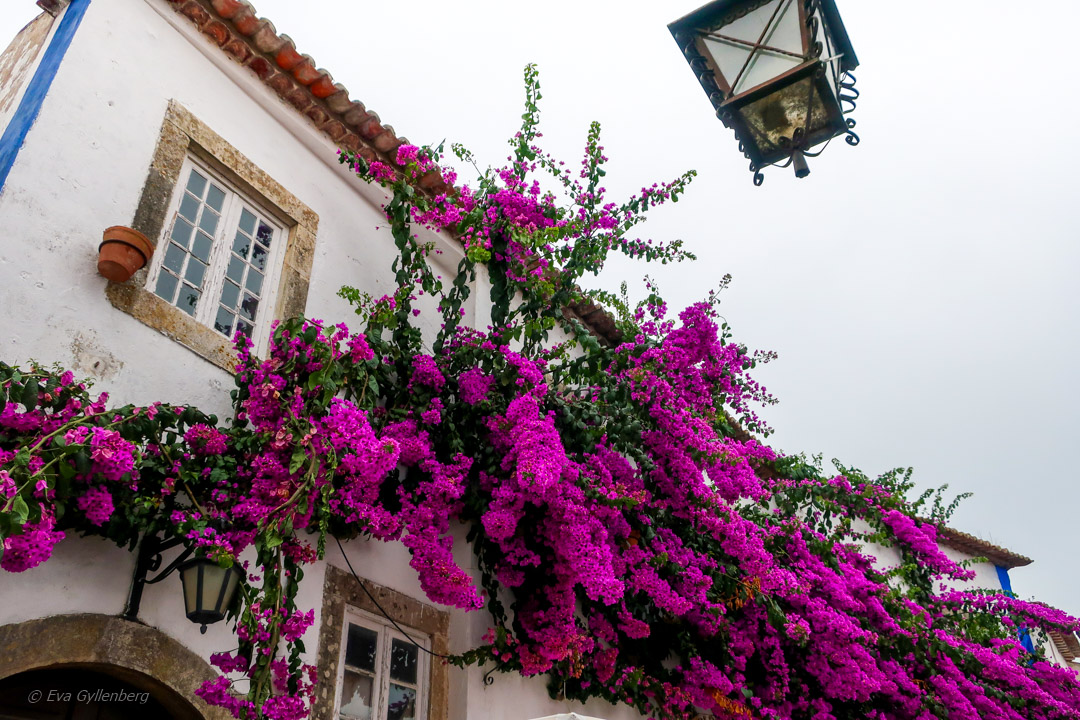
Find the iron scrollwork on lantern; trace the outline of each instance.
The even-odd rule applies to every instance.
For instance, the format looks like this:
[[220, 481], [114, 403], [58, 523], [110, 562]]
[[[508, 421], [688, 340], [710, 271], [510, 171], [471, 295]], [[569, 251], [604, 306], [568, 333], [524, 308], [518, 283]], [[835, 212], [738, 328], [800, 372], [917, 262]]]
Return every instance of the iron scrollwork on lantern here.
[[764, 181], [763, 168], [772, 165], [783, 167], [794, 165], [798, 178], [810, 174], [805, 158], [816, 157], [833, 138], [843, 135], [851, 146], [859, 143], [854, 121], [850, 116], [858, 98], [853, 71], [859, 64], [833, 0], [717, 0], [668, 25], [671, 32], [713, 106], [718, 118], [733, 131], [758, 186]]

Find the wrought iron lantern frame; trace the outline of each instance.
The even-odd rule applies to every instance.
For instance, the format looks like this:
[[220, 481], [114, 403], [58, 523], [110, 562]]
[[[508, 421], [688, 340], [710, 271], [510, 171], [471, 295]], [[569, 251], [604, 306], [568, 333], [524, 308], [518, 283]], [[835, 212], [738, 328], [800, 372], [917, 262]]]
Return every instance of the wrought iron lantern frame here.
[[[818, 156], [825, 148], [813, 149], [841, 135], [854, 147], [860, 140], [854, 129], [856, 122], [849, 116], [854, 110], [859, 96], [853, 71], [859, 64], [834, 0], [780, 0], [756, 42], [747, 41], [724, 33], [723, 28], [747, 14], [765, 7], [776, 0], [715, 0], [669, 25], [669, 29], [714, 108], [718, 118], [733, 131], [754, 175], [754, 185], [761, 185], [764, 180], [763, 169], [768, 166], [786, 167], [794, 165], [798, 178], [810, 174], [804, 158]], [[740, 111], [800, 83], [807, 88], [805, 125], [794, 130], [792, 137], [773, 142]], [[791, 57], [798, 65], [756, 86], [737, 91], [744, 74], [762, 52]], [[709, 36], [750, 50], [737, 76], [728, 79], [710, 56], [704, 40]], [[766, 43], [779, 18], [793, 5], [797, 8], [801, 39], [801, 55]], [[819, 100], [825, 114], [824, 121], [813, 124], [815, 99]]]

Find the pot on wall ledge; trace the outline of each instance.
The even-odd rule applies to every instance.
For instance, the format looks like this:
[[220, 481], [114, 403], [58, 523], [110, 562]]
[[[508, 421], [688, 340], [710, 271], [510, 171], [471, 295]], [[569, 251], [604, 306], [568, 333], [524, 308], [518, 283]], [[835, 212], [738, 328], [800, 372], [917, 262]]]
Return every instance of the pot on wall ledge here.
[[99, 247], [98, 272], [111, 281], [119, 283], [126, 282], [138, 270], [144, 266], [153, 253], [153, 245], [146, 236], [134, 229], [123, 226], [113, 226], [106, 229], [103, 234], [103, 240]]

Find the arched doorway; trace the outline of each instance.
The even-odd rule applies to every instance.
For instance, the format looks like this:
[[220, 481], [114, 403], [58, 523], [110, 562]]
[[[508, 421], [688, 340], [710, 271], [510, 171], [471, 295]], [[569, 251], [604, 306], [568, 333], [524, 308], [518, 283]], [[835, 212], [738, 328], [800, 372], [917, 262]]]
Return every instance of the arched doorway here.
[[144, 718], [167, 720], [185, 720], [168, 711], [151, 691], [96, 670], [80, 668], [34, 670], [18, 674], [0, 681], [0, 720], [140, 720]]
[[[0, 626], [0, 720], [36, 718], [42, 720], [125, 720], [129, 718], [161, 718], [165, 720], [232, 720], [232, 714], [222, 708], [208, 706], [194, 694], [201, 683], [218, 675], [202, 657], [156, 628], [112, 616], [82, 614], [55, 616]], [[49, 690], [54, 690], [55, 706], [45, 706]], [[30, 703], [30, 693], [41, 691], [41, 699]], [[131, 700], [129, 693], [147, 694], [144, 704], [140, 695]], [[80, 701], [79, 690], [86, 690]]]

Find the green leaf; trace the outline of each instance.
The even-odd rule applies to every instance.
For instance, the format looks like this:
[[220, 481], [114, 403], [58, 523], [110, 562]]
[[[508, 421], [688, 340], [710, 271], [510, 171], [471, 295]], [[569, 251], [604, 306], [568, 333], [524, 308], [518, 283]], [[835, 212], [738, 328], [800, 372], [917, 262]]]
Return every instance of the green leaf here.
[[34, 378], [30, 378], [24, 387], [21, 396], [21, 401], [26, 407], [27, 411], [33, 411], [37, 405], [38, 399], [38, 386], [37, 382]]
[[289, 470], [291, 474], [296, 473], [305, 462], [307, 458], [306, 453], [301, 449], [296, 449], [291, 458]]
[[16, 524], [21, 526], [26, 523], [29, 515], [29, 509], [24, 499], [20, 496], [16, 496], [13, 503], [11, 510]]

